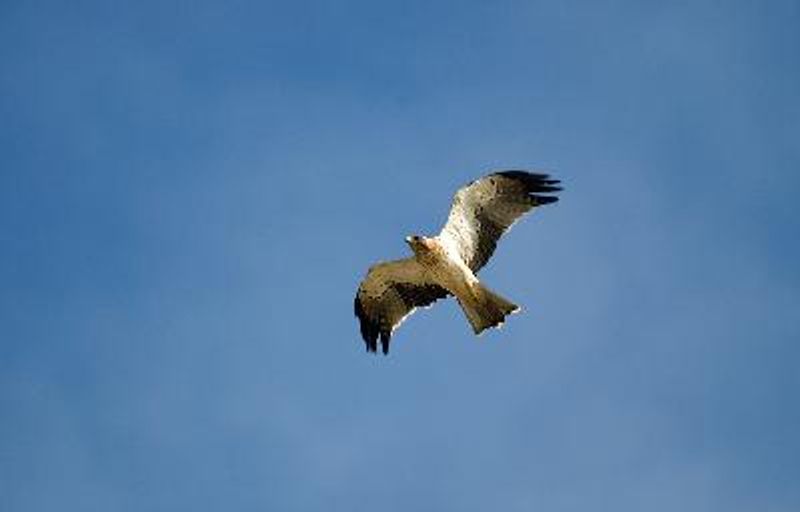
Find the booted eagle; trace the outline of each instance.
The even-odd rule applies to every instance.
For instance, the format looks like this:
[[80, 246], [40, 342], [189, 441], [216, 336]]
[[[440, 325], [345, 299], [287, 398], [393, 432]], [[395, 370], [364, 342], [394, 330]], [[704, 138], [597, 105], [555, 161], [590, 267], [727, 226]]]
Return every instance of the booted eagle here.
[[361, 332], [368, 352], [376, 352], [379, 338], [384, 355], [388, 353], [392, 332], [419, 307], [429, 306], [438, 299], [455, 296], [476, 334], [502, 324], [506, 316], [519, 310], [518, 306], [491, 291], [478, 280], [476, 274], [490, 259], [500, 238], [523, 214], [536, 207], [556, 202], [558, 198], [550, 194], [560, 191], [559, 180], [552, 179], [546, 174], [510, 170], [494, 173], [472, 182], [459, 190], [455, 195], [447, 221], [439, 235], [432, 237], [412, 235], [405, 238], [414, 255], [408, 258], [381, 263], [372, 266], [358, 288], [354, 303], [356, 316], [360, 319]]

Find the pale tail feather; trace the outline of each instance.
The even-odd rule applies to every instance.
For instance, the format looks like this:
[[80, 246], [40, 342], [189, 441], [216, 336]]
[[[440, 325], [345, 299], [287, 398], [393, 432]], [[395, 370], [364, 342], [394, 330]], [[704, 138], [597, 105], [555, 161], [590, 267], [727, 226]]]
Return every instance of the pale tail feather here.
[[479, 334], [485, 330], [492, 327], [498, 326], [503, 323], [506, 316], [520, 310], [519, 306], [498, 295], [482, 285], [479, 284], [475, 290], [475, 294], [467, 298], [459, 297], [459, 303], [464, 311], [475, 333]]

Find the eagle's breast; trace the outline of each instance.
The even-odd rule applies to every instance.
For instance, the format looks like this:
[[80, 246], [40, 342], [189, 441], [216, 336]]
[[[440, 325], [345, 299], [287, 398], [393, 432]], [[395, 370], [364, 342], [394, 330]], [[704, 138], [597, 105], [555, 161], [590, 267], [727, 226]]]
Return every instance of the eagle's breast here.
[[472, 284], [478, 281], [476, 277], [456, 253], [452, 252], [436, 238], [430, 238], [425, 241], [426, 250], [417, 253], [416, 258], [435, 282], [452, 293], [457, 294], [464, 292]]

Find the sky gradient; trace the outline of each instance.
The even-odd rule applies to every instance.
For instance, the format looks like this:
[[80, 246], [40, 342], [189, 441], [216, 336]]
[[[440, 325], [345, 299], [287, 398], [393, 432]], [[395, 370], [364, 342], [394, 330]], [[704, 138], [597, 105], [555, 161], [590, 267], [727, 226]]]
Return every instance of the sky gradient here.
[[[722, 2], [690, 2], [186, 2], [2, 2], [0, 20], [0, 509], [7, 511], [341, 510], [346, 511], [795, 511], [800, 509], [800, 201], [800, 64], [800, 4], [792, 1]], [[390, 357], [366, 355], [351, 306], [355, 289], [371, 263], [409, 254], [403, 236], [438, 232], [457, 188], [494, 168], [540, 169], [563, 181], [562, 200], [518, 222], [480, 275], [488, 285], [524, 308], [501, 329], [476, 339], [453, 300], [415, 314], [394, 335]]]

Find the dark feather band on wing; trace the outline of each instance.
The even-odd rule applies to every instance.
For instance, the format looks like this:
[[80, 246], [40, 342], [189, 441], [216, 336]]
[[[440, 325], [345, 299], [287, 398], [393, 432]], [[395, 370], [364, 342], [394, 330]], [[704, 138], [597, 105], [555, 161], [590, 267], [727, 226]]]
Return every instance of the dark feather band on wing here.
[[551, 179], [549, 175], [541, 173], [530, 173], [525, 171], [515, 170], [496, 172], [495, 174], [489, 176], [502, 176], [524, 183], [530, 198], [538, 205], [548, 204], [559, 201], [557, 196], [545, 196], [540, 194], [547, 194], [561, 191], [560, 180], [555, 179]]
[[[373, 302], [371, 315], [362, 300], [361, 292], [357, 293], [354, 302], [354, 311], [360, 322], [361, 333], [368, 352], [377, 352], [377, 342], [379, 338], [383, 354], [388, 354], [392, 332], [402, 320], [416, 308], [429, 306], [437, 300], [448, 296], [450, 292], [437, 285], [417, 285], [405, 283], [392, 283], [381, 297], [366, 299]], [[402, 317], [391, 318], [391, 312], [397, 313], [398, 310], [402, 310]]]

